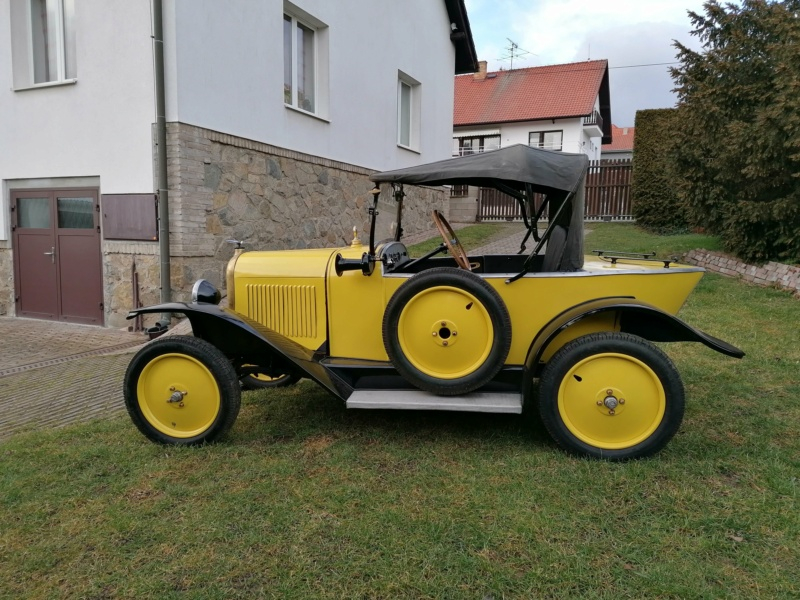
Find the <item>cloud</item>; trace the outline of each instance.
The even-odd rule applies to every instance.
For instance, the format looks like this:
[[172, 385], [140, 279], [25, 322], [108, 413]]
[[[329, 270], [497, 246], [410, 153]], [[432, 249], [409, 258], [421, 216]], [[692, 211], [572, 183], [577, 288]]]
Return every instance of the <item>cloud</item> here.
[[621, 69], [617, 67], [674, 61], [676, 52], [671, 43], [676, 39], [693, 48], [699, 48], [699, 43], [689, 32], [691, 25], [687, 11], [702, 12], [702, 0], [616, 0], [604, 3], [589, 0], [465, 0], [479, 59], [488, 61], [490, 71], [509, 67], [509, 61], [499, 60], [508, 55], [508, 37], [532, 54], [515, 59], [514, 68], [605, 58], [609, 60], [613, 123], [622, 126], [633, 126], [635, 110], [673, 106], [676, 99], [671, 90], [673, 85], [666, 66]]
[[[595, 31], [585, 36], [583, 42], [591, 51], [592, 58], [608, 58], [610, 69], [609, 73], [611, 93], [612, 121], [619, 126], [634, 126], [635, 110], [670, 107], [675, 105], [676, 97], [671, 91], [674, 85], [668, 71], [669, 66], [656, 63], [675, 62], [676, 51], [672, 44], [674, 39], [693, 48], [699, 48], [699, 42], [680, 26], [667, 23], [642, 23], [632, 27], [616, 27]], [[586, 58], [579, 52], [569, 60], [581, 60]], [[653, 65], [626, 68], [631, 65]]]

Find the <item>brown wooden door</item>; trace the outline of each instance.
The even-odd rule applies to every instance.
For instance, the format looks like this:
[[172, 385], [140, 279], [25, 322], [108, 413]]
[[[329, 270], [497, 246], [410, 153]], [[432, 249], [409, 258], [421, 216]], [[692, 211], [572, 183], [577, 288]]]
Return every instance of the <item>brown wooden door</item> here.
[[17, 311], [19, 316], [92, 324], [103, 324], [103, 300], [98, 203], [97, 190], [47, 190], [39, 191], [12, 192], [13, 209], [15, 214], [14, 235], [14, 258]]
[[49, 193], [33, 192], [12, 192], [12, 206], [16, 217], [13, 235], [14, 251], [15, 293], [18, 316], [46, 319], [56, 319], [58, 315], [58, 276], [55, 255], [56, 241], [51, 197]]

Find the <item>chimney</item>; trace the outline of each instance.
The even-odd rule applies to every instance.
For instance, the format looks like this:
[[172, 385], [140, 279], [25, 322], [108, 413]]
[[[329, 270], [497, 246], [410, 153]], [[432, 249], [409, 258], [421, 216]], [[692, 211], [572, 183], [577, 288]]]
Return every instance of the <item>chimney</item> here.
[[487, 73], [487, 61], [478, 61], [479, 68], [478, 72], [474, 73], [473, 76], [474, 80], [485, 80]]

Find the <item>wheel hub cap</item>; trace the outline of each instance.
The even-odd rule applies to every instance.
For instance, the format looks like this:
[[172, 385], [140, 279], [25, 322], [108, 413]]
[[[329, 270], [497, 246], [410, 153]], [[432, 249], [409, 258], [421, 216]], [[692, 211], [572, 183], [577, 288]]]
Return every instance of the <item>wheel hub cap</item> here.
[[431, 328], [431, 338], [436, 345], [443, 347], [450, 347], [454, 345], [458, 339], [458, 330], [456, 326], [452, 321], [446, 319], [442, 319], [434, 322]]
[[172, 394], [167, 401], [167, 403], [182, 403], [183, 399], [188, 393], [175, 390]]

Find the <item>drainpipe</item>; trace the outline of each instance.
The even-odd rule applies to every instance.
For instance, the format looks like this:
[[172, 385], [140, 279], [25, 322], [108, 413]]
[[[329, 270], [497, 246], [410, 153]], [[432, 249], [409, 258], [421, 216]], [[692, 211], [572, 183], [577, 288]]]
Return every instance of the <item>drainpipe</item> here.
[[[170, 249], [169, 224], [169, 208], [167, 168], [166, 118], [165, 112], [166, 96], [165, 87], [162, 0], [152, 0], [154, 69], [155, 81], [157, 148], [157, 175], [158, 197], [160, 274], [161, 293], [160, 298], [161, 303], [171, 302]], [[165, 329], [170, 325], [171, 313], [162, 313], [160, 319], [157, 324], [160, 329]]]

